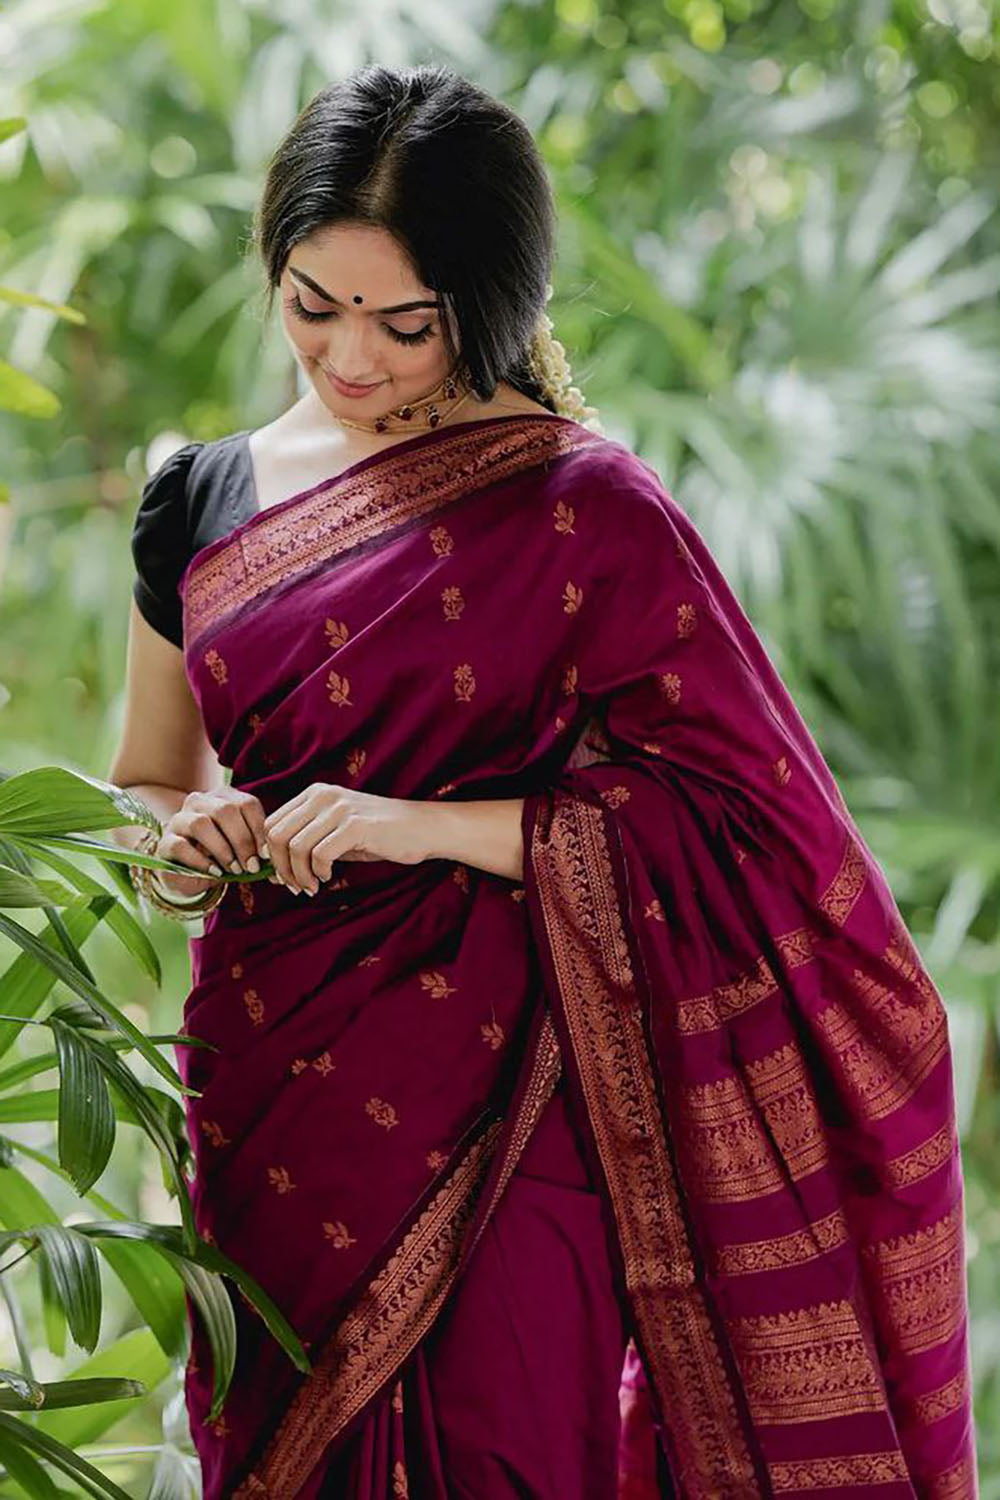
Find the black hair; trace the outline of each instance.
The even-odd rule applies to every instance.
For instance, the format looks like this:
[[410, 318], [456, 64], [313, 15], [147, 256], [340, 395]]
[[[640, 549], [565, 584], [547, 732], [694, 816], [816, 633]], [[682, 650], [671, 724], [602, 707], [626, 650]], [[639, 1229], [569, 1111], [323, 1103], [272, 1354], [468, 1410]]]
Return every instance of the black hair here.
[[509, 107], [447, 66], [438, 63], [398, 69], [372, 63], [318, 92], [299, 114], [271, 158], [253, 226], [253, 241], [267, 275], [266, 310], [270, 311], [290, 250], [303, 239], [342, 220], [382, 227], [393, 235], [424, 283], [449, 303], [461, 346], [455, 348], [447, 318], [440, 321], [450, 368], [461, 358], [469, 383], [481, 400], [491, 400], [501, 378], [553, 411], [553, 402], [539, 386], [527, 364], [528, 348], [551, 285], [556, 213], [544, 162], [528, 127]]

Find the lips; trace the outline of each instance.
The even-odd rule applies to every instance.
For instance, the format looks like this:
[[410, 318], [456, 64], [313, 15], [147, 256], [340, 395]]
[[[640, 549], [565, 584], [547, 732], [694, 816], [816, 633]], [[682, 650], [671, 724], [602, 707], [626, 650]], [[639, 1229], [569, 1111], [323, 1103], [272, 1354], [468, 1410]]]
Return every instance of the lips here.
[[382, 382], [376, 382], [366, 385], [357, 385], [344, 381], [325, 366], [320, 366], [324, 373], [335, 390], [346, 396], [360, 397], [368, 394], [379, 387]]

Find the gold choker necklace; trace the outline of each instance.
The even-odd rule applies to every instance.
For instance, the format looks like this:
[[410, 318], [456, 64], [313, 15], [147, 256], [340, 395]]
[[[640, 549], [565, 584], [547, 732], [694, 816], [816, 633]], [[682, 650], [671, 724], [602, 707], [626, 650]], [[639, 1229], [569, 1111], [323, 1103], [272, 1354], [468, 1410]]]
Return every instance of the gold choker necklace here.
[[[335, 415], [335, 420], [342, 425], [377, 433], [411, 430], [422, 428], [433, 428], [445, 421], [468, 400], [472, 393], [471, 387], [458, 396], [458, 383], [451, 371], [434, 389], [421, 398], [390, 409], [370, 422], [359, 421]], [[455, 403], [443, 412], [439, 405], [440, 398]]]

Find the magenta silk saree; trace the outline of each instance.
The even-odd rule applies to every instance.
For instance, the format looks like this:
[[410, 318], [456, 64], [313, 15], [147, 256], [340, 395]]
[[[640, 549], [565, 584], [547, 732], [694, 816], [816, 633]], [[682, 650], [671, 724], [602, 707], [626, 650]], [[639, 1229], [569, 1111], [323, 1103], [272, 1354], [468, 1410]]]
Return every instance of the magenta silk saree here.
[[412, 866], [343, 860], [312, 901], [265, 882], [234, 886], [194, 940], [184, 1027], [221, 1050], [179, 1049], [197, 1171], [191, 1190], [199, 1229], [261, 1281], [303, 1338], [315, 1368], [300, 1373], [237, 1295], [238, 1369], [220, 1419], [209, 1426], [210, 1358], [196, 1320], [186, 1394], [207, 1497], [317, 1497], [338, 1453], [363, 1432], [370, 1456], [364, 1496], [447, 1496], [410, 1467], [421, 1396], [414, 1358], [465, 1272], [553, 1090], [564, 1086], [599, 1192], [630, 1342], [622, 1384], [622, 1496], [751, 1497], [787, 1494], [964, 1500], [977, 1494], [969, 1380], [961, 1175], [946, 1014], [888, 888], [803, 720], [699, 533], [644, 461], [571, 420], [537, 414], [464, 423], [417, 435], [255, 515], [193, 556], [182, 580], [186, 669], [219, 759], [270, 811], [316, 779], [415, 800], [523, 797], [524, 884], [439, 858]]

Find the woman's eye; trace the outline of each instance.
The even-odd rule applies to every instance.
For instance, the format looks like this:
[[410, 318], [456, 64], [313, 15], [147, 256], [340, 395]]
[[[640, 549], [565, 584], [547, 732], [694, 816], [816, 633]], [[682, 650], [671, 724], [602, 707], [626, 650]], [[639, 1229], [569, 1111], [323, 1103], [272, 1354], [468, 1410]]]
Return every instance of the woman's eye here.
[[[294, 314], [305, 321], [312, 322], [324, 321], [337, 315], [335, 310], [315, 311], [305, 307], [297, 293], [293, 293], [287, 304]], [[423, 343], [432, 336], [433, 325], [429, 323], [422, 328], [412, 333], [404, 332], [388, 324], [382, 324], [385, 331], [398, 342], [410, 345]]]

